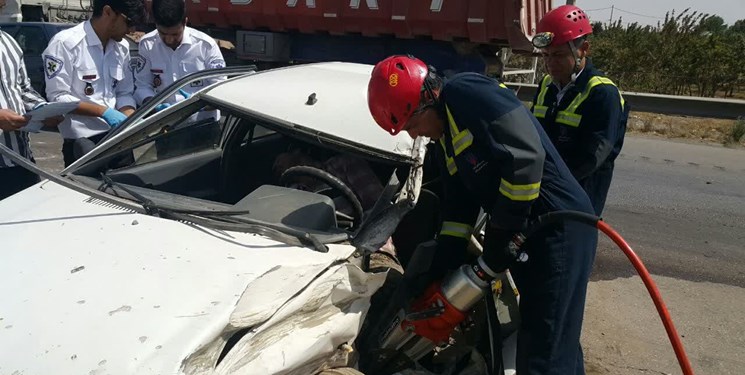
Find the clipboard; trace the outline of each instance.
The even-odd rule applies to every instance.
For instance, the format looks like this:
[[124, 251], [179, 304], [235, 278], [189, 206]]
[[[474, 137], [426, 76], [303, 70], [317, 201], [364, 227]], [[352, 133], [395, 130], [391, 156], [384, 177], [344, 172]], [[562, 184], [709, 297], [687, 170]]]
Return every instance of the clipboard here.
[[54, 102], [43, 105], [31, 111], [25, 113], [25, 116], [30, 117], [30, 120], [28, 124], [19, 130], [29, 132], [38, 133], [44, 125], [43, 125], [42, 121], [48, 118], [59, 116], [63, 116], [77, 109], [79, 101], [73, 102]]

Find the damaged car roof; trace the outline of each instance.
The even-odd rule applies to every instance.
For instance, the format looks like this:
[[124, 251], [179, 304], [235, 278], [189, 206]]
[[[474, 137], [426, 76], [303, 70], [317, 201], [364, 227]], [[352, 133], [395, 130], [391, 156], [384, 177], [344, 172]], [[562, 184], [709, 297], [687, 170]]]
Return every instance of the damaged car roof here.
[[[403, 131], [394, 137], [379, 127], [372, 117], [367, 106], [367, 86], [373, 66], [353, 63], [330, 62], [292, 66], [291, 68], [277, 69], [234, 79], [207, 90], [203, 95], [207, 100], [219, 102], [227, 106], [267, 117], [301, 131], [323, 133], [334, 137], [347, 144], [352, 143], [361, 148], [371, 148], [383, 153], [407, 157], [411, 157], [414, 140]], [[251, 89], [260, 86], [261, 90]]]

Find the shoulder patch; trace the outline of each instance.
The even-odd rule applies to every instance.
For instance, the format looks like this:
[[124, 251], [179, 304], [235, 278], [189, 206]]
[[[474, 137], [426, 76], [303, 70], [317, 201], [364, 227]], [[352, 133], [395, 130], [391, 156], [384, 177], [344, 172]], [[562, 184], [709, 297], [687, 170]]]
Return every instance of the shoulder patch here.
[[210, 70], [211, 69], [215, 69], [224, 68], [226, 67], [226, 64], [224, 60], [222, 59], [216, 59], [212, 61], [211, 61], [209, 65]]
[[145, 58], [140, 55], [136, 56], [135, 56], [130, 59], [130, 68], [133, 72], [138, 73], [142, 71], [146, 63], [146, 62]]
[[44, 55], [44, 68], [47, 78], [51, 79], [58, 75], [62, 68], [64, 64], [62, 60], [53, 56], [49, 55]]

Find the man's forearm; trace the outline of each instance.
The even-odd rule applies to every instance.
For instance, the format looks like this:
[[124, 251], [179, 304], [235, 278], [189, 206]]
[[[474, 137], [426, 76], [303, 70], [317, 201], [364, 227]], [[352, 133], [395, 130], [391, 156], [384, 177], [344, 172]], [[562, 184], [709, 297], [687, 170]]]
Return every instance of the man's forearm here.
[[84, 116], [99, 117], [103, 116], [103, 114], [108, 108], [104, 106], [93, 103], [87, 102], [80, 102], [77, 109], [73, 113]]
[[119, 111], [129, 117], [130, 116], [135, 112], [135, 108], [130, 106], [126, 106], [119, 109]]

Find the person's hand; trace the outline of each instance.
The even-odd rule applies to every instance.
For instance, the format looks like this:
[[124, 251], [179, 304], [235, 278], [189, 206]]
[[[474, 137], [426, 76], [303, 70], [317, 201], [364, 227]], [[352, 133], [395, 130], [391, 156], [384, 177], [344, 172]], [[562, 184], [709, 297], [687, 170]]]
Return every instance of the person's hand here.
[[485, 229], [485, 233], [482, 258], [488, 267], [494, 272], [499, 273], [504, 271], [515, 263], [518, 256], [516, 249], [511, 247], [510, 244], [515, 233], [510, 231], [505, 231], [488, 225]]
[[193, 95], [189, 93], [188, 93], [182, 89], [179, 89], [178, 92], [185, 98], [183, 99], [188, 99]]
[[64, 116], [55, 116], [46, 119], [42, 121], [44, 127], [56, 127], [64, 120]]
[[101, 117], [107, 124], [113, 128], [117, 127], [128, 118], [126, 115], [112, 108], [108, 108]]
[[23, 116], [11, 110], [7, 109], [0, 109], [0, 130], [7, 131], [12, 131], [17, 130], [27, 125], [30, 119], [29, 117]]
[[172, 105], [169, 103], [163, 103], [159, 104], [154, 108], [155, 112], [158, 112], [170, 107]]

